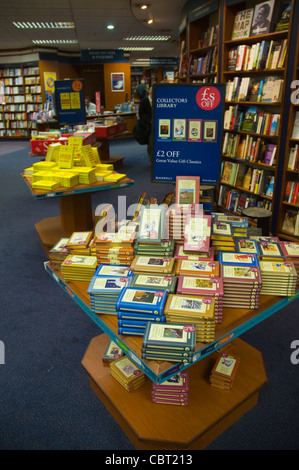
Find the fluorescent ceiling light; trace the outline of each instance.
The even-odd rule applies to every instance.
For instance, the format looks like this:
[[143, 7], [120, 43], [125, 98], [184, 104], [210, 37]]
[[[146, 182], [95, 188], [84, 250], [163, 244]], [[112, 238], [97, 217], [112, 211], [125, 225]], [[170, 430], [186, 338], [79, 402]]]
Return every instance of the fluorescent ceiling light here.
[[155, 36], [128, 36], [122, 39], [131, 41], [133, 40], [140, 41], [166, 41], [170, 39], [172, 37], [170, 36], [166, 36], [159, 35]]
[[107, 27], [107, 29], [113, 30], [114, 29], [114, 25], [112, 24], [108, 24]]
[[131, 46], [133, 47], [125, 47], [119, 48], [125, 51], [150, 51], [154, 49], [154, 47], [137, 47]]
[[78, 43], [78, 40], [74, 39], [70, 40], [63, 40], [56, 39], [52, 40], [33, 40], [31, 41], [35, 44], [73, 44]]
[[28, 29], [66, 29], [75, 28], [75, 24], [72, 22], [46, 22], [33, 21], [29, 22], [13, 22], [13, 23], [17, 28]]

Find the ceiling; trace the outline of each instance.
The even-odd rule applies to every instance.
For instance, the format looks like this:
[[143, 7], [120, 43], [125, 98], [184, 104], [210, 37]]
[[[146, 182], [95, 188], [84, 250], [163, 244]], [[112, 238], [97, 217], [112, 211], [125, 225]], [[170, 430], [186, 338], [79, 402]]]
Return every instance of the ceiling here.
[[[187, 0], [144, 0], [150, 6], [145, 10], [140, 9], [141, 1], [135, 0], [0, 0], [0, 52], [24, 49], [33, 49], [44, 47], [71, 53], [79, 53], [83, 49], [117, 49], [126, 46], [153, 46], [154, 50], [146, 52], [130, 52], [130, 62], [138, 58], [161, 57], [177, 57], [179, 51], [178, 34], [179, 26], [183, 19], [182, 12]], [[74, 22], [76, 28], [68, 29], [24, 29], [18, 28], [12, 23], [21, 21], [46, 22]], [[129, 35], [158, 35], [156, 34], [171, 35], [170, 39], [164, 42], [150, 41], [124, 41], [123, 38]], [[44, 46], [36, 46], [32, 41], [37, 39], [76, 39], [78, 43]], [[107, 30], [107, 25], [111, 21], [115, 26], [114, 30]], [[153, 25], [149, 25], [145, 22], [150, 17], [154, 19]]]

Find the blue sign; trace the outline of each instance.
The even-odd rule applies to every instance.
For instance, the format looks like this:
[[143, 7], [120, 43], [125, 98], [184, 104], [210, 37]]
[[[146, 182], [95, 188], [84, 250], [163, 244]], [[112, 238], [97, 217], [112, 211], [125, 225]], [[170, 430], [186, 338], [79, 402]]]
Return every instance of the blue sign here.
[[60, 125], [77, 125], [86, 123], [85, 101], [84, 94], [84, 83], [83, 79], [75, 79], [71, 80], [59, 80], [55, 81], [55, 91], [56, 111], [58, 115], [58, 120]]
[[224, 85], [214, 84], [167, 84], [162, 83], [153, 85], [153, 92], [152, 107], [153, 111], [152, 122], [153, 130], [152, 161], [152, 181], [157, 182], [176, 182], [176, 176], [200, 176], [201, 184], [215, 185], [219, 183], [220, 159], [222, 147], [222, 136], [225, 90]]
[[80, 51], [81, 57], [81, 62], [90, 63], [120, 63], [129, 62], [129, 54], [124, 55], [124, 51], [122, 50], [106, 49], [108, 50], [102, 49], [98, 50], [94, 49], [84, 49]]

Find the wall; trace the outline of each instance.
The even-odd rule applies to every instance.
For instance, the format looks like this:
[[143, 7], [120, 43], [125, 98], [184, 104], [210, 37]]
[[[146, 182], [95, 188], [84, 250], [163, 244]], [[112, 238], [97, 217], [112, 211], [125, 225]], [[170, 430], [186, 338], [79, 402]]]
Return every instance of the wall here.
[[[104, 73], [105, 95], [105, 111], [113, 111], [116, 104], [122, 103], [126, 101], [126, 93], [129, 101], [131, 98], [131, 77], [130, 62], [127, 63], [104, 63]], [[112, 92], [111, 87], [111, 73], [124, 73], [125, 84], [125, 88], [124, 92]]]

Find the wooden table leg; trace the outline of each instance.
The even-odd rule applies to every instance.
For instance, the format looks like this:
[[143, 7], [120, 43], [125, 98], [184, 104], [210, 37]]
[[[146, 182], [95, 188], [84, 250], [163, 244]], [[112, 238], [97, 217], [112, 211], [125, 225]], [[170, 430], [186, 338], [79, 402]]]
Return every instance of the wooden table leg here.
[[67, 233], [72, 233], [75, 231], [87, 231], [93, 229], [93, 219], [92, 210], [91, 193], [83, 193], [81, 194], [77, 194], [66, 196], [64, 196], [59, 199], [60, 207], [60, 216], [62, 229]]

